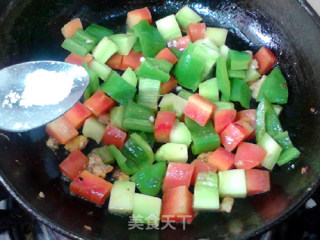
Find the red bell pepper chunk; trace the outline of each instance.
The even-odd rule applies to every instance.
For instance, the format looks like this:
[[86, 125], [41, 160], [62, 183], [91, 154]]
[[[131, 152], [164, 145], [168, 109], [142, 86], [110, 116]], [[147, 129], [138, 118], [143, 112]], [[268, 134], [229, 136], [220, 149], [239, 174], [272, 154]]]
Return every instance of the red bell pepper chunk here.
[[167, 111], [159, 111], [155, 120], [154, 129], [154, 135], [156, 142], [166, 143], [170, 141], [170, 134], [175, 122], [175, 116], [176, 118], [175, 112]]
[[79, 175], [75, 178], [73, 180], [70, 185], [70, 192], [76, 195], [84, 198], [91, 202], [92, 202], [100, 206], [104, 203], [106, 199], [110, 194], [112, 186], [113, 185], [109, 182], [85, 170]]
[[127, 14], [127, 18], [126, 22], [129, 27], [130, 28], [131, 28], [142, 20], [145, 19], [151, 24], [152, 22], [152, 17], [150, 12], [148, 8], [146, 7], [144, 8], [138, 9], [130, 11]]
[[272, 68], [278, 61], [277, 57], [275, 56], [269, 48], [265, 47], [261, 47], [259, 51], [252, 57], [257, 60], [259, 68], [258, 69], [259, 73], [263, 75], [264, 74], [270, 71]]
[[84, 102], [84, 104], [95, 116], [99, 116], [99, 115], [108, 111], [115, 105], [114, 101], [109, 97], [101, 90], [99, 89], [88, 99]]
[[106, 63], [110, 68], [118, 70], [123, 70], [122, 67], [123, 58], [124, 56], [117, 53], [113, 55]]
[[232, 109], [219, 109], [221, 110], [216, 110], [214, 114], [214, 127], [217, 133], [219, 134], [231, 123], [233, 123], [236, 117], [236, 110]]
[[206, 24], [204, 23], [190, 23], [188, 27], [187, 33], [190, 37], [191, 41], [194, 42], [200, 39], [201, 39], [205, 38], [206, 34]]
[[169, 162], [165, 177], [163, 181], [162, 189], [163, 191], [164, 192], [171, 188], [174, 188], [180, 186], [185, 186], [189, 188], [194, 169], [194, 165], [183, 163], [179, 163]]
[[[255, 129], [256, 129], [256, 109], [249, 109], [247, 110], [243, 110], [238, 112], [236, 116], [236, 121], [241, 120], [243, 120], [247, 122]], [[255, 131], [253, 131], [247, 138], [248, 140], [255, 139]]]
[[79, 129], [83, 124], [85, 120], [92, 116], [92, 112], [84, 105], [80, 102], [77, 102], [69, 111], [64, 114], [64, 115], [71, 124], [77, 129]]
[[238, 122], [232, 123], [229, 124], [220, 135], [221, 144], [223, 145], [226, 150], [230, 152], [232, 151], [251, 134], [254, 130], [252, 126], [246, 122], [242, 120], [239, 120]]
[[187, 35], [183, 37], [180, 37], [176, 39], [169, 41], [167, 45], [170, 47], [174, 47], [180, 51], [184, 51], [187, 47], [191, 41], [190, 36]]
[[171, 52], [169, 48], [165, 48], [163, 49], [157, 54], [155, 58], [158, 59], [162, 59], [167, 61], [173, 64], [174, 65], [178, 60], [178, 58]]
[[196, 180], [199, 173], [203, 173], [211, 171], [212, 172], [217, 172], [217, 168], [210, 164], [206, 162], [202, 161], [198, 159], [192, 162], [191, 165], [194, 165], [194, 169], [191, 181], [191, 185], [195, 185]]
[[85, 62], [88, 64], [93, 60], [93, 56], [91, 54], [87, 54], [87, 55], [83, 57], [73, 53], [69, 53], [71, 54], [69, 55], [68, 56], [65, 60], [65, 62], [78, 65], [81, 66], [82, 66], [84, 61]]
[[75, 34], [78, 29], [83, 29], [83, 27], [80, 18], [76, 18], [70, 21], [66, 24], [65, 24], [61, 30], [62, 33], [65, 38], [68, 38]]
[[193, 95], [189, 97], [187, 105], [184, 111], [184, 114], [188, 117], [196, 122], [201, 126], [205, 126], [207, 123], [212, 117], [215, 111], [216, 107], [216, 105], [205, 98], [198, 94], [193, 94]]
[[233, 153], [229, 152], [223, 148], [221, 147], [220, 147], [216, 150], [209, 156], [208, 163], [216, 168], [220, 171], [224, 171], [229, 170], [234, 168], [234, 164], [235, 156]]
[[247, 169], [246, 171], [245, 169], [246, 177], [247, 195], [252, 195], [266, 192], [270, 191], [270, 175], [269, 171], [265, 170], [253, 169]]
[[250, 169], [256, 167], [260, 165], [264, 159], [267, 153], [265, 149], [258, 145], [250, 143], [244, 142], [242, 142], [238, 147], [235, 157], [235, 166], [239, 169]]
[[161, 222], [183, 222], [191, 224], [194, 218], [194, 214], [192, 205], [193, 203], [193, 196], [186, 186], [181, 186], [169, 189], [163, 194], [161, 214]]
[[68, 142], [74, 138], [79, 134], [77, 130], [74, 127], [67, 119], [66, 117], [62, 116], [61, 117], [51, 122], [46, 125], [46, 131], [49, 135], [57, 140], [60, 144], [64, 144]]
[[165, 83], [161, 83], [160, 88], [160, 94], [163, 95], [171, 92], [177, 85], [177, 81], [171, 74], [170, 76], [170, 80]]
[[60, 171], [70, 179], [72, 180], [76, 177], [83, 171], [85, 170], [86, 165], [89, 161], [89, 160], [79, 149], [72, 151], [65, 160], [61, 162], [59, 166]]
[[131, 50], [129, 54], [130, 55], [123, 56], [123, 58], [121, 66], [122, 71], [123, 70], [125, 70], [130, 67], [130, 68], [134, 70], [140, 67], [141, 63], [140, 58], [141, 60], [142, 54], [141, 52], [136, 52], [132, 50]]
[[113, 125], [109, 124], [106, 128], [102, 141], [105, 145], [114, 145], [119, 149], [121, 150], [123, 147], [126, 141], [127, 134]]

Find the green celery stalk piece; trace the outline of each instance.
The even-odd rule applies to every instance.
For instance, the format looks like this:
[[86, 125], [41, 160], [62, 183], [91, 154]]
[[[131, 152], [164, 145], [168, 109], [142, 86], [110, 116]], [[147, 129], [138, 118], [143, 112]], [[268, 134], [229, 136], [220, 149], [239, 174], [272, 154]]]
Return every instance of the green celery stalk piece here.
[[91, 24], [91, 25], [87, 27], [85, 31], [90, 34], [94, 36], [95, 36], [100, 42], [103, 37], [108, 37], [114, 34], [115, 33], [111, 30], [99, 25], [95, 24]]
[[246, 70], [232, 70], [228, 69], [228, 74], [229, 78], [239, 78], [244, 79], [246, 76]]
[[142, 194], [144, 194], [152, 196], [156, 196], [160, 191], [162, 186], [162, 182], [166, 172], [166, 163], [164, 162], [159, 162], [155, 164], [150, 166], [147, 166], [143, 168], [137, 172], [132, 176], [131, 177], [131, 181], [135, 182], [137, 187]]
[[200, 39], [194, 42], [195, 46], [196, 45], [200, 44], [205, 46], [219, 53], [220, 50], [219, 49], [210, 39], [206, 38], [202, 39]]
[[160, 86], [161, 82], [157, 80], [144, 78], [140, 78], [139, 81], [139, 93], [137, 96], [137, 103], [145, 106], [150, 108], [154, 110], [158, 110], [158, 101], [160, 94]]
[[125, 107], [122, 105], [118, 105], [120, 106], [113, 107], [110, 112], [110, 123], [114, 126], [122, 130], [127, 130], [123, 128], [122, 123], [124, 116], [125, 111]]
[[172, 14], [160, 19], [155, 22], [156, 25], [158, 30], [162, 36], [165, 41], [167, 41], [172, 40], [183, 36], [182, 35], [180, 28], [176, 19], [174, 15]]
[[145, 19], [133, 26], [134, 33], [139, 39], [141, 46], [143, 55], [146, 57], [155, 57], [162, 49], [166, 47], [166, 42], [161, 35], [157, 29], [149, 24], [149, 22]]
[[263, 83], [260, 89], [257, 99], [257, 101], [261, 101], [263, 97], [263, 93], [265, 95], [268, 100], [272, 103], [282, 104], [286, 104], [288, 100], [288, 88], [286, 80], [283, 75], [280, 69], [281, 68], [274, 68], [266, 79]]
[[96, 92], [99, 88], [99, 79], [98, 74], [89, 68], [87, 63], [85, 62], [83, 62], [83, 67], [85, 68], [89, 75], [89, 84], [87, 88], [87, 94], [89, 97]]
[[113, 156], [110, 152], [107, 146], [101, 146], [103, 147], [95, 148], [90, 152], [93, 153], [100, 155], [103, 161], [103, 163], [108, 164], [114, 164], [115, 162], [115, 160]]
[[141, 52], [142, 51], [142, 47], [140, 42], [138, 38], [137, 39], [134, 45], [133, 44], [133, 48], [134, 52]]
[[175, 162], [186, 163], [188, 159], [188, 147], [186, 144], [174, 143], [167, 143], [163, 145], [156, 151], [155, 158], [156, 161], [160, 161]]
[[211, 101], [219, 101], [219, 92], [218, 83], [216, 78], [212, 78], [212, 79], [207, 80], [204, 82], [200, 83], [199, 88], [199, 94], [204, 97]]
[[297, 148], [293, 147], [286, 149], [281, 153], [281, 154], [277, 162], [278, 165], [281, 166], [299, 157], [301, 153]]
[[147, 78], [159, 80], [164, 83], [168, 81], [169, 81], [170, 77], [169, 73], [165, 72], [162, 70], [153, 65], [148, 61], [144, 61], [138, 69], [136, 73], [137, 76]]
[[231, 102], [227, 102], [215, 101], [214, 103], [216, 106], [216, 110], [225, 109], [231, 109], [231, 110], [235, 109], [234, 104]]
[[233, 70], [247, 70], [252, 59], [251, 55], [249, 53], [245, 52], [238, 51], [234, 50], [230, 50], [228, 56], [228, 60], [230, 64], [230, 69]]
[[212, 41], [215, 45], [219, 47], [224, 45], [227, 37], [228, 31], [228, 29], [223, 28], [219, 28], [207, 27], [206, 30], [206, 37]]
[[256, 131], [255, 129], [256, 137], [256, 142], [260, 142], [258, 141], [262, 138], [266, 131], [265, 120], [265, 118], [267, 107], [265, 103], [266, 101], [264, 97], [261, 102], [259, 104], [257, 108], [256, 115]]
[[122, 126], [126, 129], [131, 130], [141, 131], [149, 133], [153, 133], [154, 131], [154, 123], [149, 120], [138, 119], [132, 118], [124, 118], [122, 122]]
[[224, 58], [225, 59], [227, 59], [229, 54], [230, 49], [226, 45], [222, 45], [222, 47], [221, 45], [219, 49], [220, 51], [220, 56]]
[[138, 80], [135, 73], [131, 68], [127, 68], [125, 72], [122, 74], [122, 78], [125, 80], [134, 87], [138, 86], [137, 85]]
[[147, 57], [146, 60], [147, 61], [155, 67], [165, 72], [169, 73], [171, 70], [173, 66], [172, 63], [169, 62], [163, 59], [159, 59], [151, 58]]
[[193, 142], [191, 146], [192, 154], [197, 155], [203, 152], [206, 152], [216, 150], [220, 145], [220, 138], [218, 134], [216, 133], [214, 129], [211, 121], [210, 121], [203, 127], [198, 124], [194, 121], [189, 118], [185, 117], [185, 123], [187, 127], [190, 131]]
[[239, 79], [231, 79], [231, 91], [230, 100], [232, 101], [236, 101], [240, 102], [241, 106], [248, 109], [250, 108], [250, 102], [252, 95], [251, 91], [248, 86], [243, 80]]
[[155, 114], [154, 110], [151, 109], [140, 104], [136, 103], [132, 101], [129, 101], [125, 108], [124, 118], [130, 118], [143, 120], [147, 120], [151, 122], [153, 122], [149, 120], [154, 120], [155, 116]]
[[286, 131], [284, 132], [283, 132], [274, 137], [274, 138], [277, 142], [283, 149], [287, 149], [292, 148], [294, 147], [289, 136], [288, 132]]
[[176, 17], [178, 23], [182, 29], [182, 30], [187, 31], [188, 27], [190, 23], [197, 23], [203, 20], [202, 19], [194, 10], [193, 10], [188, 6], [187, 5], [185, 6], [177, 12], [175, 17]]
[[261, 75], [257, 70], [250, 68], [249, 68], [246, 73], [246, 75], [244, 79], [245, 82], [248, 82], [256, 80], [261, 77]]
[[184, 87], [193, 91], [196, 91], [202, 79], [202, 74], [205, 64], [205, 60], [201, 58], [196, 54], [193, 54], [195, 46], [196, 45], [194, 45], [190, 43], [182, 56], [177, 63], [173, 72], [173, 74], [176, 78], [179, 84]]
[[96, 73], [103, 81], [106, 81], [108, 78], [112, 70], [110, 67], [105, 64], [103, 64], [99, 62], [94, 59], [88, 64], [89, 69], [90, 69]]
[[[178, 94], [178, 96], [186, 100], [188, 100], [188, 98], [192, 95], [194, 94], [184, 89], [181, 89]], [[200, 85], [199, 86], [200, 88]], [[200, 92], [200, 89], [199, 90]]]
[[181, 118], [184, 113], [184, 110], [187, 104], [187, 100], [180, 97], [172, 93], [170, 93], [163, 96], [159, 104], [161, 111], [174, 111], [176, 114], [177, 118]]
[[93, 57], [99, 62], [103, 64], [105, 64], [109, 58], [113, 55], [119, 50], [117, 45], [110, 39], [108, 37], [104, 37], [93, 50], [92, 53]]
[[214, 64], [215, 64], [219, 56], [219, 53], [216, 51], [202, 44], [195, 44], [195, 46], [193, 54], [195, 54], [200, 58], [205, 59], [205, 63], [204, 65], [202, 74], [201, 78], [203, 79], [205, 78], [212, 72]]
[[128, 34], [117, 34], [109, 36], [110, 39], [117, 45], [118, 49], [118, 53], [121, 55], [128, 55], [133, 47], [137, 39], [137, 38], [134, 34], [130, 33], [126, 33]]
[[103, 91], [107, 93], [111, 98], [122, 104], [127, 104], [129, 100], [133, 99], [136, 93], [136, 88], [134, 87], [115, 72], [113, 71], [110, 75], [109, 80], [103, 83], [100, 87]]
[[227, 67], [227, 61], [225, 58], [221, 57], [220, 56], [217, 60], [216, 73], [216, 77], [218, 82], [218, 86], [222, 94], [222, 100], [228, 102], [230, 99], [230, 81], [228, 76]]
[[283, 132], [283, 129], [280, 122], [278, 115], [275, 111], [273, 106], [268, 100], [266, 96], [265, 99], [266, 110], [265, 117], [265, 124], [266, 132], [270, 134], [272, 137], [276, 137], [278, 135]]
[[84, 136], [93, 139], [98, 143], [100, 143], [105, 131], [105, 125], [99, 122], [98, 119], [97, 119], [93, 117], [89, 117], [84, 123], [83, 129], [82, 131]]
[[82, 45], [77, 39], [72, 36], [72, 37], [65, 39], [62, 44], [61, 47], [71, 52], [83, 57], [87, 55], [89, 52], [89, 50]]

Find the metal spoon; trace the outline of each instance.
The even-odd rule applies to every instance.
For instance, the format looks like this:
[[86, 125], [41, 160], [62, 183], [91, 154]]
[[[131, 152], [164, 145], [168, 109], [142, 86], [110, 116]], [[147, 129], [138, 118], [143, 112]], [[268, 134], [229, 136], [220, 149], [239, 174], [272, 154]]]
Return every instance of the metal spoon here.
[[14, 65], [0, 70], [0, 129], [13, 132], [20, 132], [27, 131], [45, 124], [59, 117], [68, 110], [80, 99], [87, 87], [89, 82], [89, 77], [87, 71], [82, 67], [67, 63], [55, 61], [35, 61]]

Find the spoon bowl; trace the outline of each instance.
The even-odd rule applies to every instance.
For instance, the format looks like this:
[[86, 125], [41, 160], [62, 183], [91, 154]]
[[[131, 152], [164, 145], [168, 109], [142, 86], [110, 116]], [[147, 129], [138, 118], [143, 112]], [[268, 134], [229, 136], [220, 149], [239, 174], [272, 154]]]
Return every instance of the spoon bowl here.
[[89, 82], [89, 77], [87, 72], [83, 67], [63, 62], [55, 61], [35, 61], [33, 62], [27, 62], [11, 66], [0, 70], [0, 129], [12, 132], [22, 132], [27, 131], [45, 124], [59, 117], [68, 110], [80, 99], [87, 87]]

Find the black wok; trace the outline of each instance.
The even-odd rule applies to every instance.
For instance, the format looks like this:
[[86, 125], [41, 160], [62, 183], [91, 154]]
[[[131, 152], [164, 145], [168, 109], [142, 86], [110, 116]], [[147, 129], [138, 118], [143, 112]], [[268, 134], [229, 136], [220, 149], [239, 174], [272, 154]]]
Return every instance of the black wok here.
[[[169, 228], [161, 231], [151, 230], [128, 230], [128, 218], [110, 215], [105, 208], [98, 208], [91, 204], [70, 196], [68, 192], [68, 184], [60, 178], [58, 163], [63, 160], [67, 153], [61, 149], [56, 154], [46, 148], [45, 141], [47, 137], [43, 128], [20, 134], [14, 134], [2, 132], [0, 136], [0, 180], [10, 192], [28, 211], [46, 224], [72, 238], [99, 239], [193, 239], [205, 238], [216, 239], [245, 238], [262, 232], [281, 221], [305, 201], [319, 184], [320, 168], [320, 118], [317, 110], [320, 106], [320, 20], [304, 1], [287, 0], [268, 1], [264, 0], [216, 1], [138, 1], [46, 0], [17, 0], [0, 2], [0, 67], [24, 61], [43, 59], [63, 60], [67, 53], [60, 46], [62, 39], [60, 28], [71, 18], [80, 17], [85, 25], [95, 22], [119, 31], [124, 29], [126, 10], [147, 6], [151, 9], [154, 19], [176, 12], [181, 6], [188, 4], [198, 11], [208, 26], [220, 26], [229, 28], [230, 32], [227, 43], [230, 47], [245, 50], [249, 47], [255, 51], [263, 44], [271, 48], [279, 58], [280, 66], [288, 79], [290, 92], [289, 102], [281, 116], [284, 128], [290, 131], [293, 142], [302, 152], [301, 157], [292, 163], [276, 169], [272, 172], [272, 189], [270, 193], [242, 200], [237, 198], [232, 214], [214, 213], [201, 213], [185, 230], [179, 225], [175, 231]], [[310, 166], [307, 174], [301, 175], [301, 167]], [[46, 195], [44, 199], [38, 197], [40, 191]], [[85, 230], [84, 225], [90, 226], [92, 231]]]

